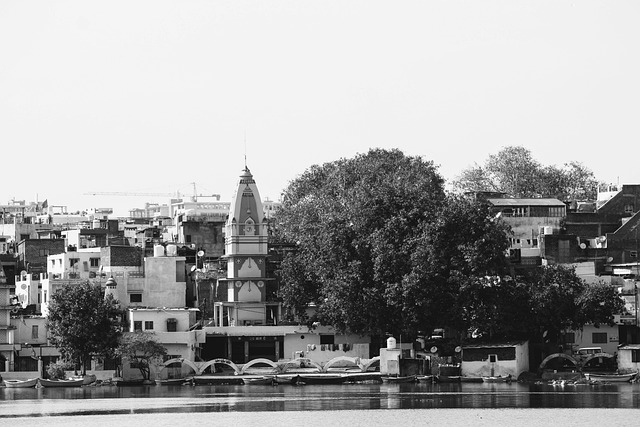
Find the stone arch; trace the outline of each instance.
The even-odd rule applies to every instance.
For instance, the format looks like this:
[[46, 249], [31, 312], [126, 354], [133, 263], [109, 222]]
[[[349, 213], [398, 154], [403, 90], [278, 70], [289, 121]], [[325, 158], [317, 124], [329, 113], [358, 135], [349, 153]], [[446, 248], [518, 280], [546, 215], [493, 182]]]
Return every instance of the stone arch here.
[[213, 359], [208, 361], [199, 368], [198, 374], [202, 374], [207, 368], [216, 364], [223, 364], [228, 366], [231, 367], [236, 375], [239, 375], [241, 372], [240, 368], [233, 362], [229, 359], [217, 358], [218, 359]]
[[157, 372], [157, 376], [160, 377], [160, 373], [172, 364], [175, 363], [179, 363], [184, 364], [191, 367], [193, 370], [195, 376], [199, 373], [199, 369], [198, 368], [193, 362], [188, 359], [182, 358], [172, 358], [161, 364]]
[[581, 366], [585, 366], [588, 362], [594, 359], [601, 358], [606, 358], [613, 359], [615, 356], [608, 353], [600, 352], [602, 353], [597, 353], [591, 354], [586, 357], [582, 360]]
[[540, 369], [544, 369], [547, 363], [552, 360], [558, 358], [562, 358], [566, 359], [572, 363], [576, 368], [577, 370], [578, 365], [578, 361], [573, 357], [564, 353], [555, 353], [548, 356], [542, 361], [540, 365]]
[[265, 358], [257, 358], [259, 359], [254, 359], [247, 363], [243, 365], [243, 366], [240, 373], [245, 374], [247, 370], [248, 369], [257, 364], [262, 363], [266, 364], [272, 367], [276, 370], [278, 370], [279, 366], [277, 363]]
[[364, 372], [368, 371], [370, 367], [374, 365], [376, 363], [380, 364], [380, 356], [376, 356], [370, 360], [362, 366]]
[[327, 362], [323, 367], [323, 372], [327, 372], [330, 367], [339, 362], [344, 361], [350, 362], [354, 364], [362, 371], [364, 371], [363, 366], [359, 357], [340, 356], [335, 358], [334, 358]]
[[279, 365], [279, 373], [284, 373], [293, 365], [298, 365], [302, 366], [315, 367], [320, 372], [324, 371], [319, 364], [308, 358], [296, 358], [290, 361], [286, 362]]

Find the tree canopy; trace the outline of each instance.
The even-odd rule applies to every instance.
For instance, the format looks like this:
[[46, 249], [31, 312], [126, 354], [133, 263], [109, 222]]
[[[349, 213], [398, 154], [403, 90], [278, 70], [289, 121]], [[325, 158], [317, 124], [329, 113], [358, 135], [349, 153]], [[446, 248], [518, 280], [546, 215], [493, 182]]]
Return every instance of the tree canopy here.
[[160, 343], [155, 340], [155, 334], [151, 332], [146, 332], [139, 331], [131, 333], [127, 333], [122, 336], [116, 352], [121, 358], [126, 359], [134, 366], [138, 368], [144, 380], [150, 380], [151, 365], [160, 363], [165, 355], [167, 355], [167, 349]]
[[448, 196], [443, 189], [443, 180], [432, 163], [417, 157], [405, 156], [401, 151], [376, 149], [349, 159], [344, 159], [311, 168], [291, 183], [284, 193], [282, 205], [277, 214], [276, 238], [295, 243], [297, 250], [285, 256], [281, 265], [283, 284], [280, 294], [284, 301], [304, 322], [306, 308], [312, 303], [316, 308], [316, 320], [332, 325], [339, 330], [361, 333], [402, 333], [440, 324], [445, 320], [453, 321], [457, 316], [459, 288], [468, 276], [503, 273], [505, 253], [508, 244], [505, 225], [490, 220], [486, 206], [458, 197]]
[[111, 295], [105, 297], [100, 285], [87, 282], [75, 285], [65, 285], [51, 296], [48, 307], [47, 324], [50, 342], [58, 349], [65, 359], [81, 364], [84, 375], [92, 357], [103, 357], [112, 356], [122, 332], [121, 320], [123, 316], [123, 312]]
[[[471, 198], [444, 192], [442, 179], [431, 162], [404, 155], [401, 151], [376, 149], [354, 157], [314, 166], [289, 184], [276, 217], [275, 240], [292, 244], [296, 248], [284, 256], [279, 273], [282, 279], [280, 295], [293, 320], [310, 323], [316, 320], [346, 332], [380, 335], [387, 333], [409, 335], [444, 327], [457, 331], [462, 341], [471, 330], [484, 337], [500, 340], [538, 338], [545, 332], [557, 336], [562, 329], [577, 329], [588, 323], [611, 324], [613, 314], [623, 310], [621, 301], [610, 287], [584, 284], [571, 267], [556, 266], [540, 267], [526, 277], [511, 277], [506, 252], [509, 246], [510, 229], [503, 220], [492, 216], [488, 206]], [[505, 164], [518, 161], [517, 150]], [[530, 166], [536, 163], [524, 156]]]
[[602, 182], [597, 181], [592, 171], [578, 162], [569, 162], [560, 167], [553, 165], [545, 166], [533, 158], [530, 151], [524, 147], [514, 146], [508, 146], [498, 152], [489, 156], [483, 165], [475, 164], [463, 170], [453, 182], [453, 187], [460, 191], [478, 191], [501, 192], [513, 197], [553, 197], [563, 200], [595, 200], [598, 188], [603, 186]]

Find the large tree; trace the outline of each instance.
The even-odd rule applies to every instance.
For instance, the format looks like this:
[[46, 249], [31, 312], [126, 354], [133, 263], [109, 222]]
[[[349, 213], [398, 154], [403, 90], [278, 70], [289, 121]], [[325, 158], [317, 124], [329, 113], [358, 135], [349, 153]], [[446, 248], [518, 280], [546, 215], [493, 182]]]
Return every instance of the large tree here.
[[507, 244], [505, 230], [499, 223], [490, 221], [486, 207], [458, 198], [452, 199], [443, 191], [443, 180], [432, 163], [417, 157], [410, 157], [397, 150], [376, 150], [348, 159], [344, 159], [311, 168], [291, 183], [284, 193], [283, 202], [277, 217], [277, 238], [296, 244], [296, 250], [285, 257], [280, 268], [284, 284], [280, 293], [287, 307], [292, 307], [304, 322], [305, 309], [312, 303], [317, 307], [317, 320], [341, 330], [358, 333], [411, 332], [454, 318], [460, 284], [468, 274], [484, 275], [501, 271]]
[[61, 353], [64, 358], [82, 366], [82, 373], [85, 374], [92, 358], [112, 356], [122, 333], [122, 324], [123, 312], [112, 295], [105, 296], [101, 286], [87, 281], [80, 284], [71, 285], [65, 285], [51, 296], [48, 307], [47, 326], [50, 341]]
[[458, 191], [474, 191], [502, 192], [513, 197], [554, 197], [563, 200], [595, 200], [597, 195], [598, 187], [603, 187], [603, 183], [597, 181], [592, 171], [577, 161], [566, 163], [560, 167], [553, 165], [543, 165], [533, 158], [531, 153], [527, 148], [516, 146], [509, 146], [501, 149], [498, 153], [489, 155], [484, 164], [480, 165], [475, 164], [461, 171], [458, 177], [453, 181], [453, 185]]
[[124, 334], [116, 351], [117, 355], [126, 360], [138, 368], [144, 380], [149, 381], [150, 379], [151, 365], [160, 363], [165, 355], [167, 355], [167, 349], [155, 339], [155, 334], [151, 332], [135, 332]]

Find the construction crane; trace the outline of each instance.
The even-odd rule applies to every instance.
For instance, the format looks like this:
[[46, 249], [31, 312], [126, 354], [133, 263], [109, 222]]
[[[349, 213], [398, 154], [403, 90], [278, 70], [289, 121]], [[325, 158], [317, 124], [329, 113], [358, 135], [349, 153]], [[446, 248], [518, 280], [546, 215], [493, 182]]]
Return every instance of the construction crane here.
[[[142, 192], [99, 192], [90, 192], [84, 193], [84, 195], [99, 196], [139, 196], [162, 197], [167, 197], [182, 198], [185, 196], [179, 191], [172, 193], [164, 193]], [[192, 182], [193, 190], [192, 200], [196, 201], [198, 197], [215, 197], [219, 201], [221, 196], [218, 194], [205, 195], [201, 194], [197, 194], [196, 186], [196, 182]]]

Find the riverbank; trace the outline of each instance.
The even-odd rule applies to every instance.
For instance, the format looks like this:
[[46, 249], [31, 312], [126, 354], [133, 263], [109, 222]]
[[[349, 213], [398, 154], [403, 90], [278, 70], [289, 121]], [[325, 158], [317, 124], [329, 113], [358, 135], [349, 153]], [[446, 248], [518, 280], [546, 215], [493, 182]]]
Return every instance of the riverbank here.
[[575, 409], [436, 409], [380, 410], [309, 411], [279, 412], [241, 412], [145, 414], [56, 416], [52, 414], [46, 417], [19, 417], [2, 420], [11, 423], [11, 427], [47, 425], [48, 427], [67, 426], [89, 426], [96, 427], [117, 425], [121, 426], [150, 425], [157, 427], [185, 425], [272, 426], [320, 426], [347, 425], [351, 427], [379, 425], [464, 426], [530, 426], [539, 425], [542, 420], [564, 426], [612, 425], [626, 425], [638, 414], [636, 409], [601, 409], [577, 408]]

